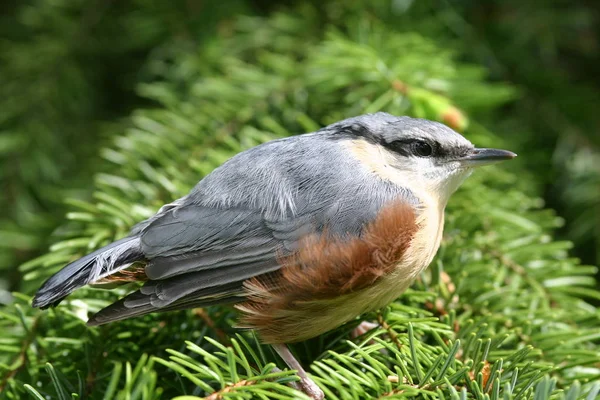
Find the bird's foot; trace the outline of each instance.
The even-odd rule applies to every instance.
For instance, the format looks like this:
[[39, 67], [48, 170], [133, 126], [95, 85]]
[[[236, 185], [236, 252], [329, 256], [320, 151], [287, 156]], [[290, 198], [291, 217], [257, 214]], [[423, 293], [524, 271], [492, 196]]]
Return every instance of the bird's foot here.
[[[289, 386], [308, 395], [311, 399], [318, 400], [324, 400], [324, 393], [316, 383], [306, 376], [303, 376], [300, 381], [293, 381], [288, 383]], [[273, 368], [273, 372], [282, 372], [278, 367]]]
[[286, 363], [291, 369], [297, 370], [298, 375], [300, 378], [300, 382], [291, 383], [293, 387], [304, 392], [310, 397], [315, 400], [324, 400], [324, 393], [314, 381], [310, 379], [306, 372], [292, 354], [285, 344], [273, 344], [272, 347]]
[[315, 400], [324, 400], [324, 393], [316, 383], [307, 377], [302, 377], [300, 383], [302, 387], [302, 391], [310, 397]]
[[379, 324], [371, 322], [366, 321], [362, 321], [357, 327], [352, 330], [350, 334], [352, 338], [356, 338], [363, 335], [372, 330], [380, 326], [379, 325]]

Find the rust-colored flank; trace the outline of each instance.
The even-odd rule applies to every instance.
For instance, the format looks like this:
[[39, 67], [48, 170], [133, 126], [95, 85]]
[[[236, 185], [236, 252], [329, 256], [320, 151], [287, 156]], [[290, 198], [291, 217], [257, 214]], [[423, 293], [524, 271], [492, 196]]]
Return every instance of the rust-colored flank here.
[[273, 273], [256, 277], [248, 280], [244, 283], [248, 301], [235, 307], [243, 312], [239, 326], [255, 329], [267, 340], [273, 341], [273, 327], [279, 325], [276, 331], [281, 331], [281, 324], [285, 324], [293, 313], [302, 314], [303, 303], [330, 299], [360, 291], [374, 284], [382, 277], [392, 272], [405, 254], [417, 229], [414, 209], [410, 205], [397, 202], [385, 207], [371, 223], [365, 227], [360, 237], [334, 238], [325, 233], [319, 237], [315, 235], [307, 237], [303, 240], [298, 251], [291, 255], [280, 258], [281, 269]]

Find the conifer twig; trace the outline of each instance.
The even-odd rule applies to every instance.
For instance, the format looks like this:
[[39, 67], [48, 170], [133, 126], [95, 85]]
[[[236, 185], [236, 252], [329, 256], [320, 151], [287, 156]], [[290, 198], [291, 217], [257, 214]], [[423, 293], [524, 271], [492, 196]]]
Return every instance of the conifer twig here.
[[27, 351], [30, 345], [32, 344], [36, 337], [38, 324], [41, 317], [40, 314], [34, 318], [33, 322], [25, 339], [22, 344], [21, 348], [14, 360], [10, 365], [16, 365], [15, 369], [9, 370], [0, 383], [0, 392], [1, 394], [8, 383], [8, 381], [12, 378], [26, 365], [27, 361]]

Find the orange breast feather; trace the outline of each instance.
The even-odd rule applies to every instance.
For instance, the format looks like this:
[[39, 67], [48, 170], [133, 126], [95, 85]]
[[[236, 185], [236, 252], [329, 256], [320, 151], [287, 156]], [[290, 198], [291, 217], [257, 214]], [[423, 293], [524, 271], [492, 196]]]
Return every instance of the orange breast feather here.
[[[280, 258], [281, 269], [273, 273], [253, 278], [244, 283], [248, 300], [236, 306], [243, 313], [239, 326], [256, 329], [266, 343], [290, 342], [304, 339], [334, 328], [345, 321], [335, 315], [336, 299], [347, 298], [350, 302], [354, 295], [369, 289], [376, 290], [376, 284], [383, 277], [391, 273], [402, 260], [417, 230], [416, 216], [413, 207], [404, 203], [397, 202], [383, 208], [375, 220], [365, 227], [361, 236], [341, 239], [332, 239], [329, 235], [309, 236], [302, 240], [299, 250], [291, 255]], [[311, 333], [299, 334], [290, 333], [303, 328]]]

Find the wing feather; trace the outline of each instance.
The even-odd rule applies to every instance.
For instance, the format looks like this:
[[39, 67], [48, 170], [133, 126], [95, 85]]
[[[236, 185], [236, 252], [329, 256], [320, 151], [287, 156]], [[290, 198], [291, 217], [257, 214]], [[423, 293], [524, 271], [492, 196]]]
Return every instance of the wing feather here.
[[154, 312], [244, 300], [243, 283], [249, 279], [281, 269], [281, 258], [296, 251], [305, 237], [314, 234], [322, 234], [325, 229], [330, 234], [340, 237], [360, 235], [362, 227], [374, 218], [386, 199], [382, 198], [351, 201], [345, 198], [323, 203], [315, 202], [311, 209], [302, 209], [290, 217], [267, 217], [263, 211], [244, 207], [219, 208], [197, 204], [181, 203], [167, 209], [159, 216], [140, 227], [138, 233], [142, 250], [147, 260], [146, 273], [150, 279], [139, 290], [101, 311], [90, 319], [90, 324], [96, 325]]

